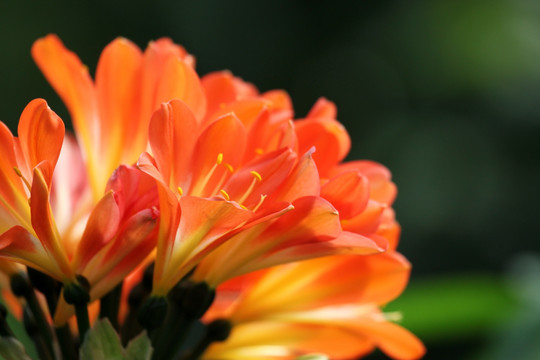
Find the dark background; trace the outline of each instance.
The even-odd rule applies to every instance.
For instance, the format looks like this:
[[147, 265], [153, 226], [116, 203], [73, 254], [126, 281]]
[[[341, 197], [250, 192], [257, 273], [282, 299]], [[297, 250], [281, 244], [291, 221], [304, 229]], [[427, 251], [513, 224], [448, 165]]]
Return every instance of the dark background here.
[[400, 249], [415, 266], [408, 291], [387, 309], [403, 311], [403, 324], [419, 335], [428, 347], [427, 359], [539, 359], [540, 353], [540, 243], [537, 230], [540, 194], [540, 2], [529, 0], [446, 0], [326, 2], [300, 1], [157, 1], [151, 4], [133, 1], [83, 1], [37, 2], [0, 0], [0, 119], [14, 128], [22, 109], [32, 98], [41, 97], [68, 123], [67, 110], [34, 65], [29, 53], [33, 40], [54, 32], [94, 71], [102, 47], [118, 36], [125, 36], [144, 48], [149, 41], [167, 35], [196, 56], [199, 75], [224, 68], [257, 85], [262, 92], [279, 87], [290, 92], [298, 118], [304, 116], [318, 97], [324, 96], [338, 104], [338, 118], [351, 133], [353, 146], [349, 159], [371, 158], [389, 167], [400, 190], [395, 206], [403, 230]]

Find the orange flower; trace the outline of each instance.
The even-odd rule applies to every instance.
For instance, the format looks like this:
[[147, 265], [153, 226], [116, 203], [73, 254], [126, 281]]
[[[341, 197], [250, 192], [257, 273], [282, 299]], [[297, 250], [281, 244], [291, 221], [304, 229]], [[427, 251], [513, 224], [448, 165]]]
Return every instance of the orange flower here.
[[283, 265], [229, 281], [218, 288], [218, 299], [207, 315], [207, 319], [222, 318], [229, 320], [234, 327], [231, 336], [226, 342], [212, 345], [203, 357], [208, 359], [275, 358], [291, 359], [298, 355], [315, 352], [324, 353], [335, 359], [353, 359], [372, 351], [375, 346], [380, 348], [390, 357], [398, 359], [417, 359], [423, 355], [424, 349], [420, 341], [407, 331], [388, 320], [396, 315], [381, 313], [378, 307], [387, 303], [399, 295], [407, 283], [410, 267], [407, 261], [396, 252], [370, 256], [347, 255], [315, 259]]
[[[319, 197], [319, 177], [308, 153], [301, 159], [285, 142], [266, 143], [265, 150], [253, 151], [261, 147], [247, 136], [258, 125], [259, 129], [271, 127], [268, 109], [272, 107], [270, 100], [257, 99], [253, 101], [232, 103], [227, 114], [218, 113], [215, 119], [206, 118], [201, 123], [183, 102], [175, 100], [163, 105], [151, 118], [149, 139], [153, 156], [144, 154], [137, 165], [157, 180], [159, 185], [161, 214], [160, 231], [154, 274], [154, 295], [163, 296], [184, 276], [208, 255], [212, 257], [198, 266], [194, 280], [204, 281], [213, 286], [233, 276], [271, 265], [324, 254], [334, 247], [342, 233], [337, 214], [332, 205]], [[349, 239], [349, 245], [365, 253], [381, 252], [381, 248], [372, 240], [359, 237], [356, 245]], [[273, 138], [276, 134], [267, 132], [260, 142], [264, 145], [267, 138]], [[286, 134], [294, 129], [286, 125], [277, 134]], [[292, 133], [282, 138], [294, 138]]]
[[14, 137], [4, 124], [0, 124], [0, 175], [0, 199], [1, 203], [0, 242], [0, 257], [10, 260], [14, 260], [37, 269], [64, 282], [74, 281], [75, 275], [68, 262], [68, 258], [62, 248], [60, 237], [55, 227], [49, 202], [49, 195], [53, 171], [59, 155], [64, 135], [64, 125], [55, 113], [50, 110], [44, 100], [37, 99], [28, 104], [21, 116], [18, 129], [19, 138]]
[[90, 184], [95, 201], [101, 198], [108, 179], [119, 164], [132, 164], [147, 147], [148, 125], [152, 112], [157, 109], [160, 103], [174, 98], [181, 99], [193, 109], [195, 115], [200, 118], [204, 115], [205, 104], [198, 78], [192, 67], [194, 62], [193, 58], [181, 47], [173, 44], [169, 39], [162, 39], [151, 43], [143, 54], [139, 48], [126, 39], [120, 38], [114, 41], [105, 48], [99, 60], [94, 84], [86, 68], [75, 54], [65, 48], [61, 41], [54, 35], [49, 35], [35, 42], [31, 52], [39, 67], [66, 105], [70, 113], [85, 160]]

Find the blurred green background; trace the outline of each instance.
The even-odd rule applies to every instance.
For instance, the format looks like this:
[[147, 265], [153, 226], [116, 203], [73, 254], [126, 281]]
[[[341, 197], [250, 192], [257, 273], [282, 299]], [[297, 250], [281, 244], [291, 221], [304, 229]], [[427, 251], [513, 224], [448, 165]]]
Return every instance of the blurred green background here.
[[387, 308], [404, 312], [403, 323], [425, 341], [428, 351], [425, 359], [540, 359], [540, 243], [538, 236], [540, 181], [540, 2], [532, 0], [446, 0], [326, 2], [276, 0], [261, 2], [246, 1], [156, 1], [151, 4], [133, 1], [81, 1], [35, 2], [0, 0], [0, 119], [14, 127], [24, 106], [33, 98], [43, 97], [64, 120], [68, 120], [66, 109], [32, 62], [29, 51], [33, 40], [53, 31], [94, 70], [101, 49], [116, 36], [125, 36], [144, 48], [149, 41], [165, 35], [186, 47], [197, 59], [198, 73], [227, 69], [264, 90], [283, 88], [291, 94], [298, 118], [304, 116], [318, 97], [325, 96], [338, 104], [338, 117], [351, 133], [353, 144], [350, 159], [370, 158], [390, 167], [400, 192], [395, 207], [403, 230], [400, 249], [415, 266], [409, 288], [401, 298]]

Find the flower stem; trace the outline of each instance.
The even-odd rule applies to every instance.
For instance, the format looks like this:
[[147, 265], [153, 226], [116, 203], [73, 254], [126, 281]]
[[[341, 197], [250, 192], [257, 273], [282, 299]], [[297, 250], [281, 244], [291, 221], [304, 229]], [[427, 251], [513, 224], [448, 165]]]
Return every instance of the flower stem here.
[[108, 318], [113, 327], [118, 331], [119, 327], [118, 315], [120, 304], [123, 283], [122, 282], [103, 297], [100, 301], [100, 311], [99, 318]]
[[53, 339], [50, 327], [45, 315], [38, 301], [33, 288], [25, 275], [21, 273], [10, 276], [10, 280], [12, 291], [15, 295], [24, 297], [26, 301], [33, 320], [36, 324], [40, 336], [45, 344], [45, 351], [49, 359], [54, 359]]
[[14, 337], [13, 333], [6, 320], [7, 314], [8, 314], [7, 309], [4, 305], [0, 303], [0, 336], [3, 337]]
[[55, 331], [58, 342], [62, 355], [62, 359], [77, 359], [77, 354], [73, 340], [73, 338], [68, 324], [65, 325], [60, 327], [55, 327]]
[[77, 321], [80, 341], [82, 342], [86, 333], [90, 329], [88, 311], [87, 306], [90, 300], [90, 285], [87, 279], [81, 275], [77, 275], [77, 282], [69, 283], [64, 286], [64, 298], [68, 304], [74, 305]]
[[77, 322], [79, 333], [81, 343], [82, 343], [86, 334], [90, 327], [88, 310], [87, 305], [88, 304], [74, 304], [77, 321]]

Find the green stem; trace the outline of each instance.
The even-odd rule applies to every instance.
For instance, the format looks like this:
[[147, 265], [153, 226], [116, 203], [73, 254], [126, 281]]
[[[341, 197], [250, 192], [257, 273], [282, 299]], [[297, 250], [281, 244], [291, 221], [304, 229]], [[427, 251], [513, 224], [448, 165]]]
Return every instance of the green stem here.
[[90, 327], [89, 320], [88, 309], [87, 307], [90, 300], [90, 285], [87, 279], [81, 275], [76, 275], [76, 282], [74, 282], [64, 285], [63, 293], [65, 301], [74, 306], [77, 320], [80, 341], [82, 342]]
[[100, 301], [100, 318], [108, 318], [114, 328], [118, 331], [119, 327], [118, 314], [119, 310], [122, 291], [122, 287], [123, 283], [122, 282], [103, 297]]
[[49, 358], [54, 360], [53, 338], [50, 326], [44, 313], [38, 301], [34, 290], [27, 278], [23, 273], [11, 275], [10, 281], [12, 290], [15, 295], [24, 297], [26, 301], [33, 320], [36, 324], [38, 332], [44, 343], [45, 349]]
[[40, 360], [54, 360], [54, 355], [50, 352], [49, 343], [45, 341], [41, 331], [40, 326], [36, 322], [36, 320], [29, 307], [25, 305], [23, 316], [23, 323], [25, 331], [32, 340], [34, 344]]
[[7, 309], [4, 305], [0, 303], [0, 336], [3, 337], [13, 337], [14, 335], [12, 331], [7, 322], [6, 318], [8, 313]]
[[77, 359], [78, 357], [73, 340], [73, 338], [68, 324], [61, 327], [55, 327], [55, 331], [56, 335], [62, 355], [62, 358], [66, 360], [71, 359]]
[[83, 342], [84, 338], [90, 327], [89, 316], [88, 311], [87, 304], [74, 304], [77, 321], [79, 333], [79, 335], [81, 343]]

